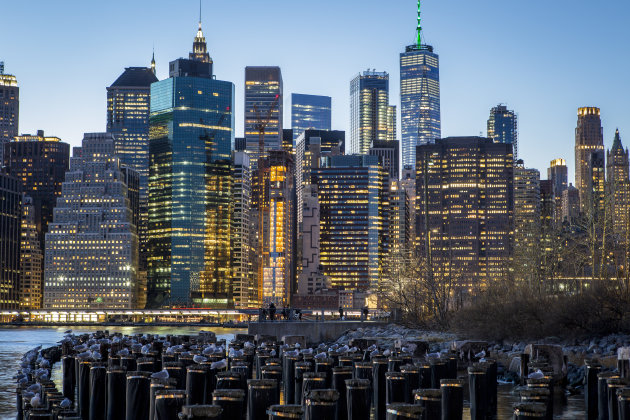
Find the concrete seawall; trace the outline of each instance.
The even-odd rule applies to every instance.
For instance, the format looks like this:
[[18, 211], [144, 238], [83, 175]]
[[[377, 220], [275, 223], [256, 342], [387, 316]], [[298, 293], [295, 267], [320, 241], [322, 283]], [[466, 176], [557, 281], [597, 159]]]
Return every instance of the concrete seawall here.
[[387, 322], [365, 321], [325, 321], [321, 322], [315, 321], [280, 321], [274, 322], [268, 321], [266, 322], [250, 322], [248, 326], [248, 333], [253, 335], [257, 334], [275, 336], [280, 340], [283, 336], [296, 335], [305, 337], [308, 343], [318, 343], [336, 340], [340, 336], [347, 330], [354, 330], [359, 328], [380, 327], [386, 326]]

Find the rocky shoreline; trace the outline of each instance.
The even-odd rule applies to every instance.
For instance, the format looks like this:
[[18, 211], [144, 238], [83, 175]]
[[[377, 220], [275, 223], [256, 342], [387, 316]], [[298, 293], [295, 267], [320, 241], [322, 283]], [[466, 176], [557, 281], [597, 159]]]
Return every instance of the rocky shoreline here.
[[616, 334], [600, 337], [595, 337], [579, 339], [563, 339], [556, 337], [550, 337], [540, 340], [524, 341], [505, 340], [501, 342], [482, 340], [468, 340], [454, 333], [407, 328], [401, 325], [391, 324], [386, 327], [371, 327], [348, 331], [338, 338], [337, 343], [344, 343], [353, 340], [367, 340], [374, 341], [383, 347], [400, 346], [415, 342], [425, 342], [428, 346], [426, 353], [444, 353], [460, 346], [465, 342], [486, 343], [492, 357], [498, 361], [502, 379], [508, 381], [517, 381], [520, 367], [520, 356], [530, 343], [560, 346], [563, 354], [567, 356], [567, 386], [579, 392], [583, 384], [585, 372], [585, 360], [596, 359], [602, 365], [603, 371], [617, 369], [618, 349], [625, 347], [630, 347], [630, 335], [624, 334]]

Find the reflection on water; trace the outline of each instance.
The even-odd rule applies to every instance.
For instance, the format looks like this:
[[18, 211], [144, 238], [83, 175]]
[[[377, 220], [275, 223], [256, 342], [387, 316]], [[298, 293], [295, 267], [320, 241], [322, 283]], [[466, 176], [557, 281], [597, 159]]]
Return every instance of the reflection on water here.
[[[63, 338], [64, 332], [69, 328], [61, 327], [57, 328], [43, 327], [5, 327], [0, 329], [0, 419], [15, 419], [15, 382], [12, 378], [17, 372], [18, 363], [23, 354], [29, 350], [40, 345], [45, 348], [54, 345]], [[201, 329], [215, 332], [218, 338], [231, 339], [235, 333], [245, 332], [240, 330], [220, 328], [180, 327], [152, 327], [148, 326], [130, 327], [96, 327], [78, 327], [72, 329], [75, 334], [87, 333], [106, 329], [112, 332], [120, 332], [124, 334], [155, 334], [164, 335], [168, 334], [187, 335], [197, 334]], [[52, 380], [58, 381], [60, 374], [59, 364], [56, 364]]]
[[[574, 420], [584, 418], [584, 397], [581, 395], [567, 397], [562, 402], [562, 397], [558, 397], [554, 402], [554, 419], [563, 420]], [[497, 420], [508, 420], [513, 418], [513, 412], [512, 405], [519, 401], [519, 392], [509, 385], [499, 385], [498, 392]], [[463, 419], [470, 420], [469, 404], [466, 402]]]

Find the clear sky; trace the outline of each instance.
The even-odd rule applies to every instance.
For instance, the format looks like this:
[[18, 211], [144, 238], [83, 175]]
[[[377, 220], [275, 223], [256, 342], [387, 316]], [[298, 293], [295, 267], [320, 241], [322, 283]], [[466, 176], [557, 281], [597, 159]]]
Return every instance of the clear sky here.
[[[423, 2], [424, 41], [434, 46], [441, 59], [442, 136], [485, 134], [489, 108], [503, 102], [519, 114], [520, 155], [528, 166], [540, 169], [544, 180], [549, 160], [560, 157], [567, 159], [573, 183], [574, 131], [578, 106], [600, 106], [602, 114], [606, 148], [611, 146], [615, 128], [619, 127], [624, 145], [630, 145], [630, 25], [630, 2], [626, 0], [587, 1], [583, 0], [427, 0]], [[17, 75], [20, 88], [20, 132], [27, 133], [40, 129], [78, 146], [84, 132], [105, 131], [106, 89], [126, 67], [149, 65], [153, 45], [160, 79], [168, 76], [168, 61], [189, 54], [196, 31], [199, 11], [197, 0], [119, 0], [97, 1], [59, 0], [4, 1], [0, 9], [0, 60], [5, 60], [6, 72]], [[328, 95], [333, 97], [333, 129], [349, 129], [349, 80], [367, 68], [390, 72], [390, 102], [399, 106], [399, 53], [415, 40], [416, 0], [203, 0], [203, 27], [218, 78], [236, 83], [236, 134], [243, 135], [243, 68], [248, 65], [280, 65], [284, 77], [286, 126], [290, 124], [290, 96], [291, 92]]]

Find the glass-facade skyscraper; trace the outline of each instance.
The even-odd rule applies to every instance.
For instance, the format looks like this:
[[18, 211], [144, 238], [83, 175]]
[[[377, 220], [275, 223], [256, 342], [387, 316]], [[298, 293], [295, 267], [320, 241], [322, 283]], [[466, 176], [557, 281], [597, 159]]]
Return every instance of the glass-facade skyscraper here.
[[148, 187], [149, 165], [149, 129], [150, 85], [158, 80], [151, 68], [141, 67], [130, 67], [125, 70], [107, 90], [107, 132], [112, 133], [116, 139], [115, 143], [116, 153], [123, 166], [129, 167], [137, 172], [140, 178], [139, 206], [140, 210], [140, 222], [138, 228], [138, 234], [140, 242], [140, 271], [146, 271], [146, 234], [148, 215]]
[[351, 80], [350, 85], [350, 135], [347, 149], [349, 154], [368, 154], [372, 142], [376, 140], [387, 140], [391, 137], [390, 132], [391, 128], [391, 112], [389, 104], [389, 74], [385, 72], [366, 71]]
[[304, 131], [309, 129], [322, 130], [331, 130], [331, 97], [327, 96], [300, 94], [293, 93], [291, 109], [292, 117], [293, 141], [294, 148], [297, 143], [297, 139]]
[[20, 222], [22, 210], [22, 199], [21, 186], [18, 179], [9, 175], [0, 169], [0, 264], [0, 309], [19, 309], [20, 303], [19, 287], [20, 275]]
[[171, 77], [151, 85], [149, 197], [148, 255], [148, 306], [152, 307], [195, 304], [201, 306], [223, 307], [232, 306], [230, 236], [231, 212], [231, 146], [234, 141], [234, 83], [214, 79], [208, 62], [185, 59], [179, 59], [170, 63]]
[[422, 43], [422, 29], [420, 23], [420, 2], [418, 2], [418, 15], [417, 42], [406, 47], [404, 52], [400, 54], [401, 112], [402, 146], [402, 165], [415, 165], [416, 146], [432, 143], [441, 136], [440, 90], [439, 73], [439, 57], [432, 46]]
[[14, 137], [18, 135], [19, 117], [19, 89], [17, 79], [14, 75], [4, 74], [4, 62], [0, 62], [0, 166], [2, 166], [4, 148], [1, 146], [5, 143], [11, 141]]
[[518, 158], [518, 142], [517, 117], [514, 111], [510, 110], [509, 111], [505, 105], [498, 105], [491, 109], [489, 118], [487, 124], [487, 137], [498, 143], [505, 143], [513, 145], [513, 151], [515, 162]]
[[283, 84], [281, 71], [280, 67], [256, 67], [248, 66], [245, 70], [245, 125], [244, 130], [246, 141], [246, 150], [250, 154], [252, 166], [257, 168], [257, 162], [259, 157], [259, 134], [258, 123], [268, 119], [264, 132], [264, 151], [281, 149], [283, 141]]
[[[603, 136], [603, 131], [601, 123], [600, 109], [595, 107], [582, 107], [578, 109], [578, 117], [577, 126], [575, 132], [575, 186], [579, 192], [580, 208], [582, 212], [586, 211], [588, 207], [593, 195], [590, 189], [593, 172], [591, 165], [593, 152], [598, 154], [604, 152]], [[604, 191], [599, 191], [602, 195]]]

